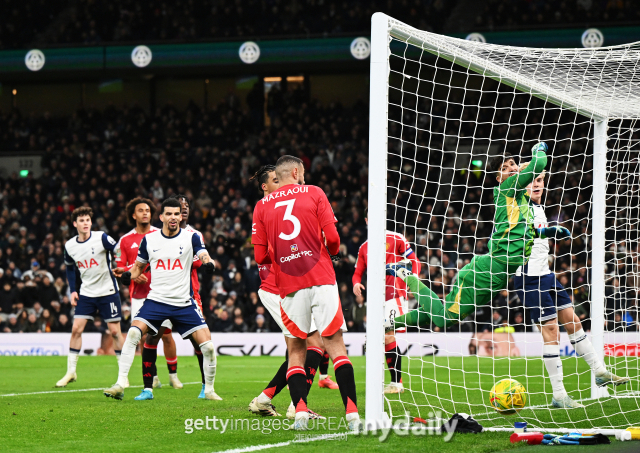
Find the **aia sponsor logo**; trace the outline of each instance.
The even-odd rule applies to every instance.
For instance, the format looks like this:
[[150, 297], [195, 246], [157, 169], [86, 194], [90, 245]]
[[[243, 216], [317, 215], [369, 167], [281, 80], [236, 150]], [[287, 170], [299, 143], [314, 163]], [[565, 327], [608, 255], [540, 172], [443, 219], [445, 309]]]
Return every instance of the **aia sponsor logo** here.
[[99, 263], [93, 258], [89, 259], [91, 260], [78, 261], [77, 264], [78, 269], [83, 268], [87, 269], [95, 266], [99, 266]]
[[175, 269], [183, 270], [182, 262], [178, 259], [171, 260], [170, 258], [165, 260], [161, 259], [156, 262], [155, 270], [161, 269], [169, 271], [177, 270]]
[[624, 356], [631, 357], [640, 357], [640, 343], [634, 343], [626, 344], [604, 344], [604, 352], [606, 356], [613, 356], [620, 357]]

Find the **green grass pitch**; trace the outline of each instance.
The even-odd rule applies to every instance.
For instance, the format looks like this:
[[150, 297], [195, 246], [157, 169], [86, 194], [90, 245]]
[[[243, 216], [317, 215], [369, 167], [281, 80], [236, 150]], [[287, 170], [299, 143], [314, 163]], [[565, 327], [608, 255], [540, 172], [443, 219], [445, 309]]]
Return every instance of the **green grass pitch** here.
[[[225, 399], [221, 402], [198, 400], [200, 377], [195, 357], [180, 357], [178, 373], [185, 386], [181, 391], [168, 387], [168, 374], [162, 357], [158, 359], [159, 376], [166, 386], [156, 390], [154, 401], [134, 401], [142, 383], [140, 357], [136, 358], [130, 376], [131, 388], [127, 389], [123, 402], [105, 398], [99, 389], [111, 385], [118, 375], [115, 357], [81, 357], [78, 364], [78, 382], [70, 384], [66, 389], [53, 389], [54, 384], [66, 371], [66, 357], [0, 357], [0, 413], [1, 451], [146, 452], [213, 452], [233, 449], [260, 450], [259, 446], [273, 445], [269, 450], [312, 452], [338, 448], [349, 452], [368, 451], [372, 448], [383, 448], [387, 451], [492, 452], [520, 449], [536, 451], [546, 448], [509, 444], [509, 433], [486, 432], [478, 435], [455, 434], [448, 443], [440, 436], [403, 436], [391, 433], [383, 444], [376, 435], [360, 436], [350, 435], [309, 442], [297, 442], [325, 434], [335, 435], [347, 431], [337, 423], [345, 415], [339, 392], [313, 387], [309, 399], [310, 407], [325, 416], [336, 418], [332, 430], [327, 426], [301, 434], [272, 425], [275, 419], [252, 416], [246, 409], [250, 400], [259, 394], [283, 360], [277, 357], [219, 357], [215, 391]], [[515, 418], [504, 419], [481, 407], [494, 380], [488, 373], [511, 373], [514, 378], [525, 375], [527, 366], [540, 366], [540, 360], [525, 360], [457, 359], [440, 357], [412, 359], [405, 382], [413, 390], [403, 393], [401, 400], [393, 396], [387, 404], [395, 416], [407, 410], [413, 415], [428, 416], [427, 403], [452, 411], [451, 399], [471, 403], [454, 407], [459, 411], [466, 410], [478, 415], [485, 426], [513, 422]], [[215, 417], [219, 420], [246, 419], [252, 428], [259, 424], [269, 423], [270, 433], [249, 429], [218, 430], [195, 430], [190, 435], [185, 432], [185, 419], [206, 419]], [[607, 412], [625, 412], [640, 424], [637, 398], [628, 398], [605, 403]], [[520, 413], [527, 420], [535, 419], [560, 424], [567, 421], [567, 411], [525, 410]], [[354, 364], [360, 412], [364, 416], [365, 358], [354, 357]], [[275, 397], [274, 404], [284, 415], [288, 404], [288, 391]], [[605, 451], [605, 447], [563, 447], [562, 452]], [[606, 451], [626, 450], [639, 444], [614, 442]], [[603, 416], [599, 406], [587, 409], [588, 416]], [[527, 405], [543, 404], [542, 398], [534, 395]], [[576, 420], [586, 417], [583, 410], [571, 415]], [[468, 390], [479, 385], [487, 392]], [[528, 389], [538, 393], [544, 384], [541, 380], [540, 388]], [[567, 386], [584, 384], [567, 382]], [[424, 377], [418, 379], [420, 369]]]

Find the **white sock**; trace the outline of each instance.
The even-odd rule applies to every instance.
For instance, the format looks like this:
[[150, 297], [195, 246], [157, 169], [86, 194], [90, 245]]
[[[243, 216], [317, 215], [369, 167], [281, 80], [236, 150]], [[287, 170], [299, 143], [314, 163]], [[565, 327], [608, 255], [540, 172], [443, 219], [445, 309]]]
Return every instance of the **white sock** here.
[[169, 373], [169, 377], [172, 378], [177, 378], [177, 373]]
[[319, 380], [323, 380], [327, 378], [329, 376], [326, 374], [322, 374], [320, 375], [319, 376]]
[[556, 400], [562, 400], [567, 394], [567, 393], [563, 384], [563, 372], [562, 363], [559, 354], [559, 345], [543, 345], [543, 360], [552, 386], [553, 396]]
[[258, 403], [263, 404], [270, 404], [271, 402], [271, 398], [270, 398], [263, 392], [258, 396], [257, 401]]
[[199, 345], [203, 356], [203, 369], [205, 377], [205, 393], [208, 393], [214, 390], [214, 383], [216, 372], [217, 360], [215, 352], [215, 349], [211, 340], [210, 340]]
[[144, 388], [145, 391], [149, 391], [149, 392], [153, 393], [153, 389], [151, 388]]
[[591, 368], [594, 374], [598, 375], [604, 373], [606, 369], [596, 353], [590, 340], [586, 335], [583, 329], [581, 329], [573, 334], [569, 334], [569, 339], [575, 350], [577, 355], [583, 358]]
[[76, 368], [79, 356], [79, 352], [74, 352], [70, 350], [68, 357], [67, 374], [71, 374], [76, 372]]
[[136, 349], [142, 335], [140, 329], [132, 326], [128, 332], [126, 340], [123, 346], [119, 363], [119, 372], [117, 384], [124, 387], [128, 381], [128, 374], [134, 360]]

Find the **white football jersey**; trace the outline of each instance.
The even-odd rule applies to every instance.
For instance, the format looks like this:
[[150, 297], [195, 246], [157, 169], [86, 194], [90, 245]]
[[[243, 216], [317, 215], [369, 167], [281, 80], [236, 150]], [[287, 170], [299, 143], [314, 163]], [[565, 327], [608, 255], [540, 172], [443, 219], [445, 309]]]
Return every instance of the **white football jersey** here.
[[151, 275], [150, 292], [146, 298], [159, 302], [177, 306], [190, 306], [193, 293], [191, 282], [191, 272], [194, 256], [205, 250], [201, 234], [180, 229], [180, 231], [176, 236], [168, 237], [163, 234], [162, 230], [151, 232], [144, 236], [140, 244], [137, 261], [150, 264]]
[[[516, 275], [541, 276], [551, 273], [549, 266], [549, 258], [550, 248], [548, 239], [535, 238], [530, 257], [527, 264], [518, 268]], [[548, 227], [548, 221], [543, 206], [532, 202], [532, 206], [534, 215], [534, 228], [544, 228]]]
[[[115, 278], [111, 270], [111, 258], [110, 253], [115, 249], [116, 241], [105, 233], [101, 231], [92, 231], [89, 238], [83, 242], [79, 242], [77, 235], [66, 242], [64, 251], [65, 263], [69, 267], [74, 266], [79, 272], [82, 281], [79, 295], [90, 297], [101, 297], [118, 293], [118, 286]], [[72, 293], [76, 289], [71, 288]]]

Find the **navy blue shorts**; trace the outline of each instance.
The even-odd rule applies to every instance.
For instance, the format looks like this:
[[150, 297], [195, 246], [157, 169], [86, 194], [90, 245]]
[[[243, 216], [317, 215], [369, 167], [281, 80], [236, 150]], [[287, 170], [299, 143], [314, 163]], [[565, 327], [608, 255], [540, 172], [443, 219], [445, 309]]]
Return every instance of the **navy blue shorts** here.
[[[539, 323], [557, 318], [557, 311], [572, 307], [572, 302], [570, 297], [563, 285], [559, 282], [553, 273], [541, 276], [515, 276], [514, 281], [514, 285], [520, 300], [526, 308], [530, 309], [532, 323]], [[523, 279], [524, 281], [524, 291], [523, 288]]]
[[77, 302], [74, 317], [93, 320], [96, 312], [100, 314], [101, 318], [106, 322], [116, 322], [121, 320], [122, 314], [119, 292], [111, 295], [99, 297], [91, 297], [80, 295]]
[[197, 330], [207, 327], [205, 320], [195, 301], [191, 298], [191, 305], [181, 307], [155, 301], [147, 298], [133, 320], [143, 321], [156, 335], [164, 320], [170, 320], [173, 326], [172, 330], [178, 332], [184, 339]]

